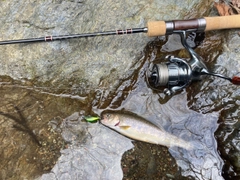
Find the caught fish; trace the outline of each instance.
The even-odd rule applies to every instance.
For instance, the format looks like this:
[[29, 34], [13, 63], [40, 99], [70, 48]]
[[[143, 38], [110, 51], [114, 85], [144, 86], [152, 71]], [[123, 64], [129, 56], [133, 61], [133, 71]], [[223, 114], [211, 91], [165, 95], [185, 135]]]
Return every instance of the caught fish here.
[[157, 126], [139, 116], [127, 113], [109, 112], [103, 112], [102, 115], [102, 119], [99, 121], [106, 126], [122, 134], [135, 140], [137, 140], [150, 143], [155, 144], [163, 145], [169, 147], [176, 146], [181, 147], [187, 149], [192, 149], [192, 145], [189, 143], [173, 135], [172, 135], [161, 129]]

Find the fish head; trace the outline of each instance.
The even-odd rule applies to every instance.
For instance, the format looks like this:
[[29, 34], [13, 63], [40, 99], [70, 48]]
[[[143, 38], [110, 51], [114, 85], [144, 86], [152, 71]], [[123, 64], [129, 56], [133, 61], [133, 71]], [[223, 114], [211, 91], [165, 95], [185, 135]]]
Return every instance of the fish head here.
[[107, 112], [105, 113], [104, 114], [103, 112], [102, 117], [100, 121], [101, 123], [109, 127], [114, 128], [120, 124], [120, 120], [117, 114]]

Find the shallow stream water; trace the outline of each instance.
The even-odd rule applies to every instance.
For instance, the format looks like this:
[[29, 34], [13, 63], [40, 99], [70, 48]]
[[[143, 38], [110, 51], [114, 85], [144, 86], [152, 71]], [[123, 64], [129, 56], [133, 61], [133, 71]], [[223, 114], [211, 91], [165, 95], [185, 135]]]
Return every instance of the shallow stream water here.
[[[166, 39], [156, 39], [145, 48], [143, 57], [130, 68], [129, 72], [111, 87], [103, 78], [98, 89], [80, 88], [72, 83], [51, 88], [51, 84], [42, 84], [38, 82], [21, 81], [15, 81], [8, 77], [1, 77], [0, 92], [1, 105], [0, 110], [0, 137], [2, 144], [0, 149], [2, 162], [0, 166], [2, 170], [0, 179], [30, 179], [39, 177], [41, 179], [65, 179], [69, 178], [76, 179], [83, 178], [94, 179], [95, 177], [121, 179], [147, 179], [207, 179], [240, 178], [240, 160], [239, 108], [240, 100], [238, 87], [230, 84], [224, 80], [212, 77], [208, 77], [202, 81], [193, 83], [185, 90], [171, 97], [167, 97], [162, 92], [162, 88], [158, 91], [151, 89], [146, 82], [146, 71], [150, 63], [170, 53], [184, 58], [188, 54], [183, 50], [176, 50], [172, 52], [168, 52], [172, 47], [167, 46]], [[99, 124], [90, 124], [83, 121], [82, 115], [98, 115], [106, 109], [131, 111], [162, 127], [168, 132], [194, 144], [194, 149], [189, 151], [179, 148], [169, 148], [136, 141], [132, 144], [130, 139], [126, 138]], [[235, 33], [229, 35], [225, 32], [213, 33], [207, 35], [203, 44], [195, 50], [203, 57], [208, 67], [216, 72], [230, 76], [239, 73], [239, 58], [237, 46], [235, 54], [230, 54], [232, 46], [222, 46], [229, 41], [234, 41]], [[232, 59], [231, 63], [226, 62]]]

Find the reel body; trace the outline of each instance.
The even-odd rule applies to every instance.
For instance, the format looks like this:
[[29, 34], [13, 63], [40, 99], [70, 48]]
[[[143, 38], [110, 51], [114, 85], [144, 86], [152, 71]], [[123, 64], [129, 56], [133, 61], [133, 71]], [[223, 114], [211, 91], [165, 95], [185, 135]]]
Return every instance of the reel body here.
[[178, 33], [180, 35], [182, 44], [186, 49], [189, 53], [190, 57], [190, 60], [185, 60], [185, 59], [172, 56], [166, 56], [166, 60], [169, 61], [165, 63], [153, 64], [153, 67], [151, 71], [150, 77], [151, 83], [154, 88], [157, 88], [162, 86], [169, 87], [164, 90], [164, 94], [170, 95], [174, 94], [174, 93], [183, 89], [188, 86], [191, 82], [191, 81], [200, 80], [204, 77], [203, 76], [201, 72], [203, 69], [208, 72], [208, 70], [206, 66], [203, 62], [201, 57], [187, 44], [186, 37], [186, 31], [178, 31], [174, 33]]

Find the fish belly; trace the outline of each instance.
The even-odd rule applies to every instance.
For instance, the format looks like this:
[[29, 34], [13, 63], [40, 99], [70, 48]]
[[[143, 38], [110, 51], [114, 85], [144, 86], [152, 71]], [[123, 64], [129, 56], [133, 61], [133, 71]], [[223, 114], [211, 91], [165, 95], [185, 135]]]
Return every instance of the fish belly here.
[[[135, 140], [137, 140], [154, 144], [157, 144], [169, 147], [174, 146], [183, 147], [181, 148], [190, 149], [193, 147], [189, 143], [175, 136], [161, 130], [157, 131], [159, 130], [154, 129], [151, 131], [145, 132], [129, 127], [131, 128], [125, 129], [127, 130], [119, 129], [118, 128], [118, 132], [126, 136]], [[144, 130], [146, 131], [146, 129]]]
[[[151, 143], [156, 144], [161, 144], [167, 146], [168, 146], [169, 143], [167, 142], [165, 142], [165, 138], [160, 136], [160, 133], [155, 134], [153, 133], [145, 133], [132, 128], [128, 128], [127, 130], [121, 130], [120, 128], [119, 132], [124, 135], [133, 139], [137, 140]], [[162, 136], [165, 136], [164, 133], [161, 133]]]

